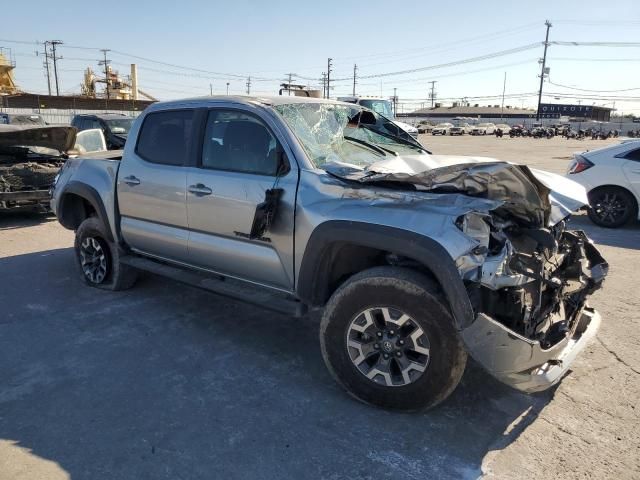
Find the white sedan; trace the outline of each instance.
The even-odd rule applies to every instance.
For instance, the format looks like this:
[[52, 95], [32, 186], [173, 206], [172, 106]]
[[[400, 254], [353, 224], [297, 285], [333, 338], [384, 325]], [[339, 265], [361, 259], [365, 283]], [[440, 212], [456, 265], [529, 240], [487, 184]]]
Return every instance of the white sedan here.
[[584, 186], [587, 190], [589, 202], [589, 217], [596, 224], [604, 227], [613, 228], [619, 227], [634, 219], [638, 219], [640, 198], [640, 141], [627, 141], [618, 144], [591, 151], [575, 154], [567, 173], [568, 177]]

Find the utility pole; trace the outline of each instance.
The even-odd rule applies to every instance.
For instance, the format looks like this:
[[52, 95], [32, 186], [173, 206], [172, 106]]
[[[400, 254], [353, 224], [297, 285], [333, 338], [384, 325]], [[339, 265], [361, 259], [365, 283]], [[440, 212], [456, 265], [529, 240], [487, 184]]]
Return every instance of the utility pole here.
[[296, 74], [294, 73], [288, 73], [287, 76], [287, 85], [288, 95], [291, 96], [291, 91], [292, 77]]
[[543, 88], [543, 83], [545, 75], [547, 49], [549, 44], [548, 40], [549, 38], [549, 31], [552, 25], [550, 21], [545, 21], [546, 29], [546, 35], [544, 45], [544, 49], [541, 67], [540, 82], [537, 111], [536, 114], [536, 121], [540, 121], [540, 112], [541, 100]]
[[52, 49], [52, 56], [54, 72], [56, 91], [56, 96], [59, 96], [59, 86], [57, 68], [57, 60], [62, 59], [63, 58], [56, 55], [56, 46], [62, 44], [63, 42], [59, 40], [53, 40], [49, 42]]
[[431, 81], [427, 83], [430, 83], [431, 85], [431, 91], [430, 95], [431, 101], [431, 108], [435, 107], [434, 106], [435, 94], [435, 83], [437, 83], [437, 81]]
[[352, 95], [355, 96], [356, 94], [356, 82], [357, 68], [357, 64], [354, 64], [353, 75], [353, 90]]
[[321, 77], [321, 81], [323, 89], [323, 98], [327, 98], [327, 93], [326, 95], [327, 89], [327, 76], [325, 72], [322, 72]]
[[[50, 97], [52, 92], [51, 87], [51, 79], [49, 61], [49, 56], [48, 47], [49, 41], [45, 41], [44, 44], [44, 66], [46, 71], [48, 91], [48, 94]], [[36, 51], [36, 55], [40, 55], [40, 52]]]
[[110, 97], [110, 89], [109, 70], [108, 66], [111, 61], [107, 59], [107, 53], [111, 50], [107, 49], [100, 49], [103, 54], [103, 60], [99, 62], [99, 65], [104, 65], [105, 83], [106, 87], [105, 94], [105, 109], [108, 110], [108, 104]]
[[397, 117], [397, 88], [394, 88], [393, 105], [393, 110], [394, 117]]
[[503, 88], [502, 97], [501, 116], [501, 121], [503, 121], [504, 101], [505, 97], [506, 81], [507, 74], [505, 71], [504, 74]]
[[211, 82], [210, 85], [210, 96], [213, 96], [213, 87]]
[[246, 91], [247, 95], [250, 95], [251, 79], [250, 75], [247, 79], [246, 85], [247, 89]]
[[326, 99], [330, 98], [330, 78], [332, 62], [332, 58], [328, 58], [327, 66], [326, 85]]
[[229, 93], [229, 90], [230, 82], [227, 82], [226, 85], [226, 94], [228, 97]]

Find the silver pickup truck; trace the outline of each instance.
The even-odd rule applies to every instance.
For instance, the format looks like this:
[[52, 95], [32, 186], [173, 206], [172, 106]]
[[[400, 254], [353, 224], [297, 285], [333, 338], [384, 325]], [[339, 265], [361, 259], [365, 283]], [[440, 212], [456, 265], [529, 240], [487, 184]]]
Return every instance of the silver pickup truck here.
[[146, 270], [208, 290], [301, 316], [310, 308], [323, 309], [320, 331], [321, 350], [329, 371], [346, 390], [361, 401], [389, 408], [414, 410], [432, 407], [446, 398], [459, 383], [469, 353], [496, 378], [526, 393], [542, 390], [559, 381], [578, 352], [595, 333], [601, 318], [587, 304], [587, 297], [602, 285], [608, 266], [584, 232], [566, 229], [566, 218], [587, 203], [584, 188], [563, 177], [488, 158], [433, 155], [388, 119], [359, 105], [294, 97], [212, 97], [153, 104], [134, 122], [121, 157], [116, 152], [114, 159], [70, 159], [65, 163], [53, 188], [52, 207], [63, 226], [76, 232], [75, 249], [80, 275], [89, 286], [115, 290], [132, 287], [138, 270]]

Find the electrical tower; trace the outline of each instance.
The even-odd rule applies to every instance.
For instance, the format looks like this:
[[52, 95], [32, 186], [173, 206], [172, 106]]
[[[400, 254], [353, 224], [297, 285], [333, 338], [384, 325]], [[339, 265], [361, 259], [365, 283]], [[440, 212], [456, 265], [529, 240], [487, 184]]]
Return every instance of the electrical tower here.
[[431, 81], [427, 83], [430, 83], [431, 85], [431, 91], [428, 95], [428, 97], [431, 101], [431, 108], [435, 107], [434, 106], [434, 102], [436, 97], [435, 88], [435, 83], [437, 83], [437, 81]]
[[544, 79], [546, 74], [548, 74], [548, 70], [546, 67], [546, 60], [547, 50], [549, 43], [549, 31], [552, 25], [548, 20], [545, 22], [546, 30], [546, 35], [544, 44], [544, 48], [543, 57], [541, 60], [540, 86], [539, 88], [538, 101], [536, 116], [536, 121], [540, 121], [540, 110]]

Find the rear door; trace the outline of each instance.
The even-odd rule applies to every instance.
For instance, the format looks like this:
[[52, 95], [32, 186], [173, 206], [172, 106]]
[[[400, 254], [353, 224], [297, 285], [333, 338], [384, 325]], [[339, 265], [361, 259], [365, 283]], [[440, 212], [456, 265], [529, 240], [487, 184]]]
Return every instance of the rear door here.
[[625, 175], [630, 184], [630, 186], [637, 199], [640, 199], [640, 148], [638, 148], [628, 152], [623, 156], [624, 162], [622, 168]]
[[[293, 233], [294, 211], [298, 172], [297, 165], [284, 153], [283, 142], [276, 132], [277, 126], [266, 115], [239, 108], [216, 108], [208, 111], [200, 157], [197, 166], [189, 168], [187, 176], [187, 197], [189, 228], [189, 246], [190, 264], [242, 279], [288, 291], [293, 289]], [[265, 200], [265, 192], [275, 187], [280, 188], [283, 192], [272, 227], [260, 238], [249, 238], [257, 206]], [[286, 167], [277, 175], [279, 157]]]
[[118, 173], [117, 191], [122, 235], [127, 244], [137, 251], [166, 259], [182, 262], [187, 262], [187, 243], [188, 235], [186, 205], [186, 166], [190, 157], [194, 152], [193, 143], [196, 137], [194, 133], [194, 109], [155, 111], [145, 116], [137, 137], [137, 143], [134, 147], [126, 149], [125, 156]]

